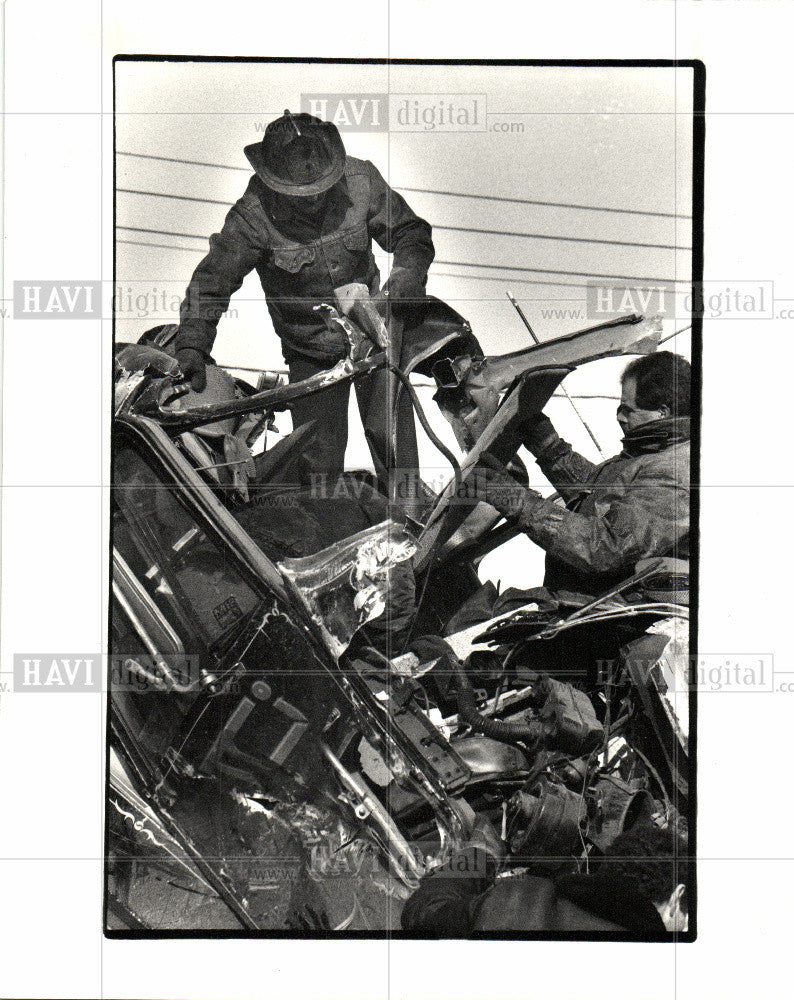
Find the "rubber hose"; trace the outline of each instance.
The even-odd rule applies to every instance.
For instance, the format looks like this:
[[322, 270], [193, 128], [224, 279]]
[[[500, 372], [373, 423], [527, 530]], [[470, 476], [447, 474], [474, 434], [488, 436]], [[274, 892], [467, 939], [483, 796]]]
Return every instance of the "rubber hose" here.
[[389, 370], [398, 378], [408, 393], [410, 400], [423, 429], [433, 444], [449, 462], [452, 467], [455, 483], [455, 496], [460, 494], [462, 479], [462, 472], [459, 462], [452, 452], [438, 437], [427, 419], [417, 393], [408, 376], [395, 366], [390, 366]]
[[511, 744], [518, 742], [536, 743], [542, 734], [542, 727], [537, 721], [526, 725], [509, 723], [486, 718], [477, 709], [475, 695], [470, 681], [463, 667], [455, 658], [452, 662], [458, 682], [457, 700], [459, 718], [468, 724], [472, 729], [498, 741]]

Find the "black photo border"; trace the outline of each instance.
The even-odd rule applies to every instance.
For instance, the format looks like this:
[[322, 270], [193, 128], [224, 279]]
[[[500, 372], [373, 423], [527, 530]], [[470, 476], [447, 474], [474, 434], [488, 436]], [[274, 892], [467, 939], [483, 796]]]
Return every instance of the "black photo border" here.
[[[113, 64], [113, 288], [117, 278], [117, 227], [116, 64], [125, 62], [194, 63], [322, 64], [346, 66], [368, 65], [461, 66], [577, 68], [660, 68], [693, 70], [693, 96], [692, 273], [693, 307], [692, 332], [692, 450], [690, 510], [690, 657], [698, 648], [699, 587], [700, 467], [702, 404], [702, 311], [697, 308], [702, 289], [704, 258], [704, 214], [706, 66], [701, 60], [629, 59], [468, 59], [359, 58], [296, 56], [254, 56], [141, 54], [115, 54]], [[106, 718], [104, 804], [105, 808], [103, 902], [102, 907], [103, 935], [109, 939], [216, 939], [220, 938], [366, 940], [424, 940], [421, 936], [400, 930], [346, 931], [308, 930], [264, 930], [108, 929], [108, 861], [110, 837], [108, 803], [110, 763], [110, 700], [108, 696]], [[692, 691], [689, 700], [689, 758], [688, 857], [690, 874], [689, 897], [689, 927], [686, 932], [670, 933], [664, 939], [627, 932], [479, 932], [473, 940], [649, 942], [670, 944], [695, 942], [697, 935], [697, 734], [698, 692]], [[111, 634], [112, 590], [109, 586], [107, 612], [108, 640]], [[108, 580], [112, 580], [112, 530], [108, 554]], [[113, 349], [116, 345], [115, 313], [113, 319]]]

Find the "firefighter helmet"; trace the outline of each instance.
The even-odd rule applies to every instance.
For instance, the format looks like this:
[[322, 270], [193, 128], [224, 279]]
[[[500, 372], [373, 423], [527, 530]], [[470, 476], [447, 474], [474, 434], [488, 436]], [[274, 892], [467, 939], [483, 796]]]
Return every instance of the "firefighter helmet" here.
[[345, 149], [338, 130], [332, 122], [326, 122], [306, 113], [291, 114], [287, 109], [284, 115], [269, 124], [262, 141], [245, 147], [245, 154], [259, 177], [270, 189], [284, 195], [296, 197], [308, 197], [324, 193], [343, 176], [345, 163]]

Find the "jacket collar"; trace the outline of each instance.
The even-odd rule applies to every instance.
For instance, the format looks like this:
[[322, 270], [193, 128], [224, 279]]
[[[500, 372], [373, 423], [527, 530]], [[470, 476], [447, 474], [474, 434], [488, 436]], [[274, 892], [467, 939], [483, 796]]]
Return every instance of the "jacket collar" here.
[[643, 424], [628, 432], [622, 440], [624, 453], [634, 457], [644, 454], [659, 452], [674, 445], [688, 441], [690, 437], [690, 417], [670, 417]]
[[[274, 222], [290, 222], [303, 215], [293, 202], [264, 186], [264, 200], [267, 211]], [[345, 175], [325, 193], [325, 200], [322, 214], [326, 215], [337, 206], [346, 210], [352, 203], [349, 192]]]

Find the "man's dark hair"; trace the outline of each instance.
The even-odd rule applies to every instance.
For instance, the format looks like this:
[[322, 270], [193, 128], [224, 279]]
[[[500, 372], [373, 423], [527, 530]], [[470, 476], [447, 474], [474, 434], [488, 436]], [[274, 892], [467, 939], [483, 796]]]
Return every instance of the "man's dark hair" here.
[[[669, 829], [663, 829], [651, 822], [643, 822], [629, 831], [620, 834], [606, 850], [598, 868], [598, 875], [627, 876], [637, 881], [641, 890], [655, 903], [659, 904], [667, 901], [678, 884], [688, 885], [689, 873], [686, 842]], [[686, 893], [681, 905], [686, 909]]]
[[662, 351], [639, 357], [628, 365], [621, 376], [621, 384], [629, 377], [636, 381], [636, 402], [638, 407], [649, 410], [655, 410], [666, 404], [673, 416], [690, 416], [690, 397], [691, 367], [688, 361], [679, 355], [668, 351]]

